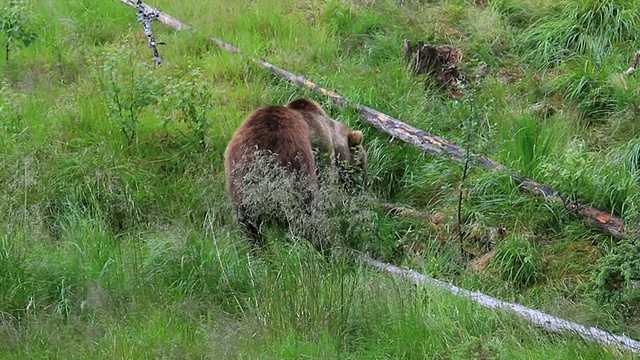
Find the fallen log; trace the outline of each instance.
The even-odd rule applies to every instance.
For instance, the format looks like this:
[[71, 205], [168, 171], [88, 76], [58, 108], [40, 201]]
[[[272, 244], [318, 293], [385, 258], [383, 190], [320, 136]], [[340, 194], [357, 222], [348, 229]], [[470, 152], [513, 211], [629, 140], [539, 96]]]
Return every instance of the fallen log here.
[[[269, 63], [263, 59], [259, 59], [245, 54], [234, 46], [217, 38], [212, 37], [209, 39], [226, 51], [243, 55], [291, 83], [299, 87], [305, 87], [324, 95], [331, 101], [337, 105], [343, 107], [351, 106], [358, 110], [365, 122], [392, 136], [408, 143], [424, 151], [459, 162], [463, 161], [465, 150], [439, 136], [428, 133], [372, 108], [356, 103], [352, 103], [339, 94], [318, 85], [300, 76]], [[534, 181], [509, 169], [503, 165], [482, 155], [470, 153], [471, 157], [477, 159], [483, 168], [509, 172], [513, 180], [521, 191], [541, 196], [548, 200], [560, 201], [564, 204], [565, 208], [586, 218], [598, 228], [619, 239], [625, 238], [625, 227], [622, 219], [582, 201], [576, 201], [552, 188]], [[144, 3], [145, 11], [158, 13], [157, 20], [177, 30], [187, 29], [194, 30], [195, 29], [173, 17], [164, 13]], [[132, 0], [119, 0], [124, 3], [134, 7], [138, 5]]]
[[467, 298], [480, 305], [487, 308], [511, 311], [528, 322], [551, 332], [557, 333], [572, 332], [589, 341], [593, 341], [606, 346], [614, 345], [622, 349], [634, 352], [640, 352], [640, 342], [625, 336], [612, 334], [594, 327], [586, 327], [582, 325], [549, 315], [540, 311], [515, 303], [511, 303], [497, 299], [485, 294], [460, 288], [452, 284], [428, 277], [415, 271], [403, 269], [396, 266], [378, 261], [367, 256], [362, 256], [361, 261], [367, 265], [387, 272], [394, 276], [398, 277], [416, 284], [428, 284], [447, 291], [455, 295]]

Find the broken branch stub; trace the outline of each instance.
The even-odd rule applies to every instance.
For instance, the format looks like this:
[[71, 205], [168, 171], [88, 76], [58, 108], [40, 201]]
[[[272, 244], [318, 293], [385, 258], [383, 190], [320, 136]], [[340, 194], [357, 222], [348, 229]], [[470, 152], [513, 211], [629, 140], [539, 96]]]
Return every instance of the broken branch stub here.
[[[195, 30], [191, 26], [187, 24], [182, 22], [174, 17], [163, 12], [158, 9], [147, 4], [143, 2], [139, 5], [144, 9], [145, 12], [153, 13], [157, 13], [157, 20], [177, 30]], [[122, 2], [130, 6], [137, 8], [139, 0], [119, 0]]]
[[[426, 152], [460, 162], [464, 157], [465, 150], [450, 142], [438, 136], [426, 132], [372, 108], [356, 103], [352, 103], [339, 94], [318, 85], [302, 77], [267, 62], [244, 53], [234, 46], [219, 39], [211, 37], [210, 40], [214, 42], [224, 50], [243, 55], [274, 73], [283, 79], [299, 87], [308, 88], [315, 92], [325, 95], [332, 102], [341, 107], [351, 106], [358, 110], [365, 122], [392, 136], [404, 141]], [[626, 236], [624, 224], [621, 218], [612, 215], [589, 204], [578, 201], [568, 201], [569, 197], [545, 185], [540, 184], [507, 168], [503, 165], [483, 155], [471, 153], [469, 155], [479, 161], [482, 168], [503, 171], [508, 171], [512, 179], [521, 191], [542, 196], [547, 200], [560, 201], [571, 211], [585, 217], [598, 228], [619, 239]], [[178, 30], [185, 29], [195, 30], [192, 27], [148, 5], [142, 4], [145, 8], [158, 12], [157, 20]], [[131, 0], [119, 0], [135, 8], [136, 4]]]
[[151, 28], [151, 21], [159, 17], [159, 12], [144, 6], [142, 0], [137, 0], [136, 9], [137, 7], [137, 18], [140, 23], [143, 27], [144, 32], [147, 37], [149, 45], [153, 52], [154, 57], [156, 64], [160, 65], [162, 61], [157, 48], [158, 43], [156, 41], [153, 35]]

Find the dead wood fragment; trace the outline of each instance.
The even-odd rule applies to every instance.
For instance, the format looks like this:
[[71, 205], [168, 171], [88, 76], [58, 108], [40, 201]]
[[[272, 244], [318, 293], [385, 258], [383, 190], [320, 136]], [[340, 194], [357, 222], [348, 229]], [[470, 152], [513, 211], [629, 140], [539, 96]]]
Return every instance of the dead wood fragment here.
[[478, 82], [479, 82], [492, 73], [492, 71], [487, 64], [481, 64], [475, 69], [475, 73], [474, 77], [477, 83]]
[[470, 264], [471, 269], [472, 269], [476, 272], [480, 273], [484, 271], [488, 266], [491, 260], [495, 253], [495, 250], [492, 250], [472, 260]]
[[549, 104], [542, 102], [538, 102], [529, 107], [529, 111], [534, 115], [538, 117], [546, 119], [547, 118], [553, 115], [557, 112], [557, 109], [553, 106]]
[[612, 334], [594, 327], [588, 327], [546, 314], [540, 311], [515, 303], [511, 303], [497, 299], [477, 291], [470, 291], [442, 281], [428, 277], [415, 271], [403, 269], [394, 265], [378, 261], [366, 256], [361, 256], [361, 261], [370, 266], [386, 272], [396, 277], [418, 284], [428, 284], [447, 291], [455, 295], [466, 298], [484, 307], [491, 309], [497, 309], [514, 313], [526, 321], [549, 331], [556, 333], [570, 332], [578, 335], [586, 340], [591, 341], [607, 346], [615, 346], [628, 351], [636, 352], [640, 351], [640, 342], [625, 336]]
[[162, 60], [159, 54], [157, 47], [158, 44], [155, 39], [152, 32], [151, 27], [151, 22], [160, 16], [158, 11], [149, 8], [144, 6], [142, 0], [137, 0], [136, 9], [137, 7], [137, 18], [143, 27], [144, 32], [147, 37], [149, 45], [153, 52], [154, 58], [157, 65], [161, 64]]
[[460, 50], [453, 46], [449, 45], [443, 45], [435, 46], [427, 44], [420, 40], [414, 46], [409, 39], [405, 39], [403, 43], [404, 59], [415, 75], [424, 74], [430, 75], [438, 84], [443, 89], [450, 92], [455, 96], [461, 96], [460, 84], [467, 84], [466, 78], [460, 69], [456, 64], [461, 60], [462, 56]]
[[[331, 101], [337, 105], [343, 107], [351, 106], [358, 110], [364, 121], [386, 133], [432, 154], [447, 158], [458, 162], [463, 161], [465, 150], [442, 138], [428, 133], [372, 108], [356, 103], [352, 103], [338, 93], [322, 87], [300, 76], [271, 64], [266, 61], [243, 53], [236, 47], [221, 40], [213, 37], [209, 39], [219, 45], [222, 49], [248, 57], [253, 61], [266, 68], [283, 79], [299, 87], [305, 87], [324, 95]], [[563, 202], [566, 208], [586, 218], [597, 227], [603, 230], [618, 239], [625, 237], [625, 229], [622, 219], [614, 216], [589, 204], [578, 201], [569, 201], [570, 197], [563, 194], [545, 185], [540, 184], [509, 169], [497, 162], [482, 155], [470, 153], [471, 157], [475, 158], [483, 168], [509, 172], [510, 176], [521, 191], [541, 196], [548, 200]], [[147, 5], [142, 5], [159, 12], [157, 20], [178, 30], [183, 29], [194, 29], [180, 21]], [[132, 0], [119, 0], [131, 6], [136, 6]]]
[[462, 91], [460, 87], [461, 84], [468, 85], [465, 75], [461, 71], [459, 67], [454, 65], [448, 65], [436, 75], [436, 79], [440, 87], [450, 92], [457, 97], [462, 96]]
[[631, 67], [625, 71], [624, 75], [629, 75], [633, 74], [636, 70], [640, 59], [640, 50], [638, 50], [634, 53], [633, 60]]
[[409, 39], [405, 39], [403, 43], [404, 55], [405, 62], [409, 64], [414, 74], [428, 74], [438, 72], [444, 67], [458, 63], [462, 57], [460, 50], [453, 46], [449, 45], [445, 45], [435, 46], [427, 44], [420, 40], [414, 46]]
[[462, 55], [461, 51], [457, 48], [451, 45], [440, 45], [436, 47], [438, 55], [438, 60], [441, 64], [445, 66], [454, 64], [459, 63], [462, 59]]
[[404, 39], [404, 49], [405, 53], [404, 56], [405, 60], [410, 66], [412, 71], [415, 75], [420, 74], [428, 74], [436, 71], [441, 65], [436, 48], [430, 45], [426, 45], [423, 41], [419, 41], [415, 46], [411, 45], [410, 40]]
[[381, 205], [384, 210], [388, 212], [391, 216], [398, 217], [411, 217], [423, 219], [435, 225], [440, 224], [444, 219], [444, 215], [440, 213], [436, 212], [432, 213], [423, 212], [389, 203], [382, 203]]

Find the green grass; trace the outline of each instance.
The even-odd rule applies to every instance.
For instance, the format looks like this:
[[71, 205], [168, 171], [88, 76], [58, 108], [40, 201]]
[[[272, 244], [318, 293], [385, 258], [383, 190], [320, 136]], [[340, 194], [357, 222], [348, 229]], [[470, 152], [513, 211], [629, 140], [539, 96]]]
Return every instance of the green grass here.
[[[635, 261], [624, 256], [624, 246], [558, 205], [520, 193], [506, 172], [481, 170], [474, 161], [463, 182], [461, 165], [424, 153], [365, 124], [353, 109], [337, 109], [322, 97], [279, 80], [246, 57], [223, 52], [206, 38], [211, 35], [357, 101], [493, 158], [529, 177], [637, 223], [640, 206], [638, 186], [638, 80], [618, 75], [628, 67], [637, 42], [638, 7], [633, 1], [593, 0], [468, 2], [455, 0], [422, 1], [199, 1], [150, 3], [196, 27], [198, 32], [181, 32], [153, 23], [164, 65], [156, 67], [133, 9], [116, 0], [99, 4], [85, 0], [46, 0], [30, 2], [30, 20], [38, 36], [34, 44], [11, 51], [11, 68], [0, 60], [0, 321], [0, 358], [612, 358], [632, 356], [612, 348], [601, 347], [570, 335], [549, 334], [507, 314], [494, 312], [430, 287], [408, 285], [364, 267], [347, 256], [354, 249], [421, 270], [431, 276], [584, 323], [640, 338], [635, 299]], [[270, 231], [267, 247], [253, 249], [234, 220], [224, 184], [223, 151], [242, 118], [261, 105], [286, 102], [301, 95], [317, 100], [331, 116], [365, 133], [369, 180], [361, 194], [327, 193], [325, 224], [314, 230], [335, 245], [330, 254], [320, 255], [306, 240], [284, 231]], [[401, 45], [404, 38], [460, 47], [464, 55], [460, 66], [472, 85], [463, 98], [453, 98], [411, 74], [402, 62]], [[418, 218], [393, 218], [376, 204], [385, 201], [443, 214], [443, 223], [430, 224]], [[459, 189], [463, 194], [461, 213], [466, 237], [461, 241], [456, 230]], [[606, 275], [626, 275], [620, 288], [612, 288]], [[554, 107], [555, 114], [542, 114], [531, 107], [537, 103]], [[486, 64], [492, 72], [477, 81], [477, 66]], [[505, 228], [505, 236], [491, 239], [490, 228]], [[475, 271], [473, 263], [485, 255], [488, 265]]]

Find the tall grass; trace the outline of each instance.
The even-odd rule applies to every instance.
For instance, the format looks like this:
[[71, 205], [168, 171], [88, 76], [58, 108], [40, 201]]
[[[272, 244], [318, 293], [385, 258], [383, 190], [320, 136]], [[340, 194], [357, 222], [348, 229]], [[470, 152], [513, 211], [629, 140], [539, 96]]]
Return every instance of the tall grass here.
[[609, 76], [605, 65], [598, 65], [590, 60], [585, 60], [581, 58], [576, 58], [576, 60], [568, 63], [567, 66], [568, 71], [566, 74], [559, 76], [552, 81], [553, 91], [560, 93], [565, 101], [575, 104], [579, 112], [586, 120], [586, 125], [590, 125], [594, 121], [602, 121], [611, 113], [616, 109], [617, 102], [614, 95], [614, 91], [609, 81]]
[[625, 0], [593, 0], [583, 1], [565, 0], [553, 4], [546, 9], [546, 13], [524, 31], [520, 40], [524, 51], [525, 57], [537, 66], [544, 67], [557, 65], [571, 58], [575, 55], [588, 54], [598, 61], [605, 59], [608, 51], [613, 49], [615, 45], [629, 41], [633, 42], [637, 38], [635, 30], [640, 22], [638, 12], [637, 3]]

